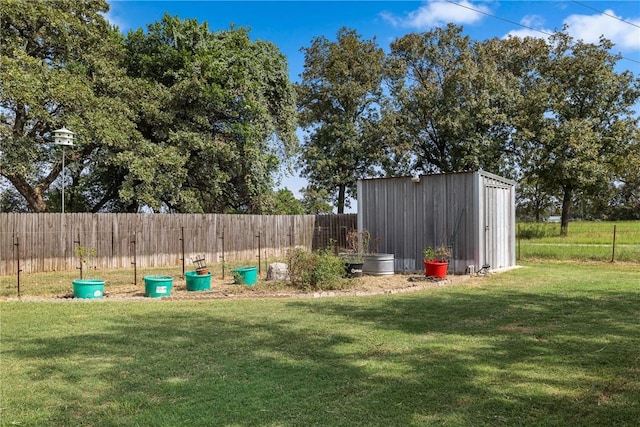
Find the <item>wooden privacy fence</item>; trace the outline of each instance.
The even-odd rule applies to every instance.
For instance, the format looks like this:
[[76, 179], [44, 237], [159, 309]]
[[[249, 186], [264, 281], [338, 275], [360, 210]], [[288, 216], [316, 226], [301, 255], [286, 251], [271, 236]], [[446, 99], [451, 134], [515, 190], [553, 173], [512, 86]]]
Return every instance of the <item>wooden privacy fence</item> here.
[[96, 268], [129, 268], [133, 264], [139, 267], [156, 267], [180, 265], [183, 261], [189, 265], [192, 257], [203, 254], [208, 264], [226, 261], [241, 261], [261, 259], [284, 259], [291, 247], [301, 246], [311, 250], [333, 245], [344, 248], [346, 232], [356, 227], [356, 215], [238, 215], [216, 214], [128, 214], [52, 213], [48, 214], [0, 213], [0, 275], [16, 274], [20, 270], [25, 273], [73, 270], [80, 264], [76, 256], [78, 248], [94, 248], [96, 254], [92, 262]]

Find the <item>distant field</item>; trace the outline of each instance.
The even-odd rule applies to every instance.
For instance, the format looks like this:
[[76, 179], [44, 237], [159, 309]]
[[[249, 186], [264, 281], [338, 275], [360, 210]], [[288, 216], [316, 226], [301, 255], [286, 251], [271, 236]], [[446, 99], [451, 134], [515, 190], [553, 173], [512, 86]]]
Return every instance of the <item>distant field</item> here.
[[[517, 246], [517, 254], [520, 259], [548, 258], [553, 259], [576, 260], [588, 260], [634, 262], [640, 262], [640, 221], [627, 221], [625, 222], [570, 222], [567, 237], [560, 237], [560, 223], [518, 223], [517, 228], [518, 239]], [[615, 229], [615, 254], [614, 251], [614, 227]]]

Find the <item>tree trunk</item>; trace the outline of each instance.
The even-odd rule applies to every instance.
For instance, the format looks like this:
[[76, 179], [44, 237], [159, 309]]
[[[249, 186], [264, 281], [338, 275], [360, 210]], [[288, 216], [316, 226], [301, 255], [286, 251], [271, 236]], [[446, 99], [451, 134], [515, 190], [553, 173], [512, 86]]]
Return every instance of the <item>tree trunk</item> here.
[[345, 200], [346, 187], [344, 184], [340, 184], [338, 188], [337, 210], [337, 214], [343, 214], [344, 212]]
[[568, 227], [572, 196], [572, 190], [568, 188], [564, 188], [564, 193], [562, 205], [561, 222], [561, 230], [560, 235], [564, 237], [568, 236]]
[[16, 189], [24, 198], [28, 205], [34, 212], [39, 213], [48, 212], [48, 207], [44, 199], [41, 186], [31, 187], [29, 183], [20, 176], [15, 174], [6, 174], [5, 176], [13, 185]]

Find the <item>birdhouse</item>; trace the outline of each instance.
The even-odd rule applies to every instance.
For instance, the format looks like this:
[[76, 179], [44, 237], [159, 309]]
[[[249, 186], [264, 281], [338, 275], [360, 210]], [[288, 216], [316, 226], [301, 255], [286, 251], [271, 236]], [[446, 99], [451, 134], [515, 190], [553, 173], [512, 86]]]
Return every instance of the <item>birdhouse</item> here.
[[54, 138], [54, 144], [58, 145], [67, 146], [73, 146], [74, 133], [64, 127], [53, 132]]

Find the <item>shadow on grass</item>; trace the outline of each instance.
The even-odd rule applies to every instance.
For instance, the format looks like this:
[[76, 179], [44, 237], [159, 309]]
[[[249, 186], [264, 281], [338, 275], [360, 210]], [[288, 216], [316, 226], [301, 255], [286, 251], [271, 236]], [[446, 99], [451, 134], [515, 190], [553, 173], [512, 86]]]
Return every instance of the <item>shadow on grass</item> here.
[[635, 425], [640, 411], [640, 377], [638, 311], [640, 296], [633, 292], [599, 293], [597, 298], [559, 296], [495, 290], [467, 289], [388, 297], [298, 301], [264, 301], [179, 303], [55, 305], [51, 307], [60, 317], [70, 310], [68, 331], [55, 338], [19, 337], [5, 339], [5, 354], [23, 362], [36, 399], [46, 395], [45, 402], [31, 401], [28, 395], [13, 400], [26, 406], [42, 404], [48, 409], [31, 419], [50, 425], [312, 425], [341, 426], [366, 425], [397, 426], [438, 424], [461, 425]]
[[[402, 354], [403, 361], [410, 363], [418, 376], [417, 381], [427, 383], [436, 378], [440, 395], [436, 401], [427, 400], [424, 415], [430, 410], [439, 413], [463, 414], [465, 424], [481, 424], [507, 420], [511, 423], [538, 423], [543, 418], [545, 425], [594, 424], [637, 425], [640, 414], [640, 292], [619, 291], [595, 292], [593, 296], [546, 294], [489, 289], [460, 289], [416, 297], [380, 299], [371, 304], [354, 301], [341, 301], [323, 306], [323, 312], [328, 316], [340, 316], [348, 322], [369, 324], [372, 329], [412, 335], [423, 338], [421, 359]], [[304, 302], [295, 302], [296, 307], [311, 305]]]

